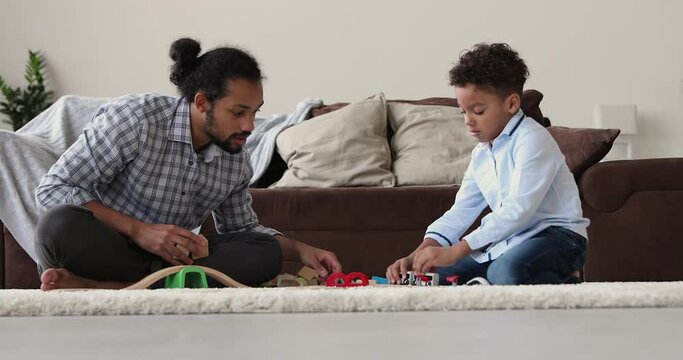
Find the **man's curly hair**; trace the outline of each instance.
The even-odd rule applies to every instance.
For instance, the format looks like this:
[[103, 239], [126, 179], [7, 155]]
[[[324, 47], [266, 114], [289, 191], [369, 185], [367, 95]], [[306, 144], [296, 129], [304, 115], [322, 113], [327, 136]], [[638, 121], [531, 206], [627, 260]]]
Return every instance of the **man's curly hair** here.
[[449, 71], [450, 85], [460, 87], [471, 84], [494, 92], [505, 98], [513, 93], [522, 94], [525, 82], [529, 75], [528, 69], [524, 61], [519, 56], [508, 44], [502, 43], [487, 44], [481, 43], [462, 53], [457, 64]]

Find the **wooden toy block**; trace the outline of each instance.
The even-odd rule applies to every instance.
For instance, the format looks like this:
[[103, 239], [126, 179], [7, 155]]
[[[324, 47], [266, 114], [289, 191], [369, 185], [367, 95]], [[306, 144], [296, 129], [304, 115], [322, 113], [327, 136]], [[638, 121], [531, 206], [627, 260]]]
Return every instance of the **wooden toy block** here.
[[204, 236], [200, 234], [200, 236], [206, 240], [206, 245], [197, 248], [196, 252], [192, 254], [192, 259], [195, 260], [203, 258], [209, 256], [209, 246], [208, 241]]
[[[192, 258], [194, 260], [200, 259], [209, 256], [209, 252], [208, 239], [207, 242], [205, 246], [198, 247], [195, 253], [191, 253], [190, 250], [179, 244], [176, 244], [176, 247], [181, 251], [187, 256]], [[206, 239], [202, 234], [198, 235], [200, 236], [206, 240]]]
[[306, 281], [300, 280], [295, 276], [290, 274], [281, 274], [276, 277], [276, 286], [279, 287], [294, 287], [303, 286], [305, 282]]
[[297, 275], [302, 277], [307, 280], [313, 279], [317, 279], [318, 275], [317, 271], [314, 270], [314, 269], [307, 266], [303, 266], [298, 272]]

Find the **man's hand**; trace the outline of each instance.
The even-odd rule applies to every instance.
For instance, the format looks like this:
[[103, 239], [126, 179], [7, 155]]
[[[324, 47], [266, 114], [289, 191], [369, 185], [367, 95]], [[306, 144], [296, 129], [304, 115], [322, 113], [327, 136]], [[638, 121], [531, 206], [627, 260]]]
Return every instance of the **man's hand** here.
[[188, 250], [193, 253], [200, 247], [206, 245], [207, 240], [203, 236], [195, 234], [188, 230], [174, 225], [148, 224], [140, 223], [136, 225], [131, 234], [131, 239], [142, 248], [151, 253], [158, 255], [172, 265], [191, 265], [193, 261], [179, 246]]
[[324, 250], [302, 243], [299, 252], [301, 260], [303, 264], [312, 268], [318, 273], [319, 278], [324, 279], [330, 274], [336, 272], [342, 272], [342, 267], [335, 254], [329, 251]]
[[275, 237], [280, 243], [285, 261], [300, 261], [305, 265], [315, 270], [318, 274], [320, 279], [326, 278], [330, 273], [342, 271], [342, 267], [335, 254], [329, 251], [323, 250], [293, 239], [288, 238], [282, 235], [275, 235]]
[[[146, 224], [132, 217], [114, 210], [104, 205], [98, 201], [94, 200], [84, 204], [85, 207], [91, 210], [98, 219], [122, 234], [128, 237], [138, 245], [145, 250], [161, 257], [169, 263], [174, 265], [191, 264], [194, 262], [188, 257], [187, 250], [191, 253], [195, 253], [198, 247], [209, 242], [202, 236], [194, 234], [190, 231], [177, 226], [171, 225]], [[181, 245], [184, 249], [177, 247]]]

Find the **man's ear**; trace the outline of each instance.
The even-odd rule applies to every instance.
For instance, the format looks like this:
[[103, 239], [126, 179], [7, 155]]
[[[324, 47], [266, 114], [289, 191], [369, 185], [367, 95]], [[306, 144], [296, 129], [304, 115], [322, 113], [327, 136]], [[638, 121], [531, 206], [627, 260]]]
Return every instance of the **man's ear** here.
[[517, 113], [519, 110], [521, 106], [521, 99], [518, 93], [513, 93], [507, 98], [506, 102], [506, 106], [508, 110], [509, 113], [513, 115]]
[[196, 107], [201, 113], [205, 113], [209, 111], [210, 109], [210, 105], [208, 100], [206, 96], [203, 92], [200, 91], [195, 94], [194, 98], [194, 102]]

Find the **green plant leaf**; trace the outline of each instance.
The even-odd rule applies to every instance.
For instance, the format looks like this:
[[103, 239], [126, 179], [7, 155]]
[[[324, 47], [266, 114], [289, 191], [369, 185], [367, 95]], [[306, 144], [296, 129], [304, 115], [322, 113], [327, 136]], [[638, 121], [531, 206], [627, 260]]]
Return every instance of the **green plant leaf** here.
[[40, 53], [29, 50], [29, 58], [26, 64], [24, 77], [28, 84], [25, 88], [18, 87], [14, 89], [8, 85], [2, 77], [0, 77], [0, 90], [5, 98], [5, 102], [0, 102], [0, 113], [5, 114], [9, 117], [9, 121], [3, 119], [3, 122], [11, 124], [16, 131], [52, 104], [51, 99], [54, 93], [46, 89], [44, 85], [45, 73], [45, 63], [44, 59]]

